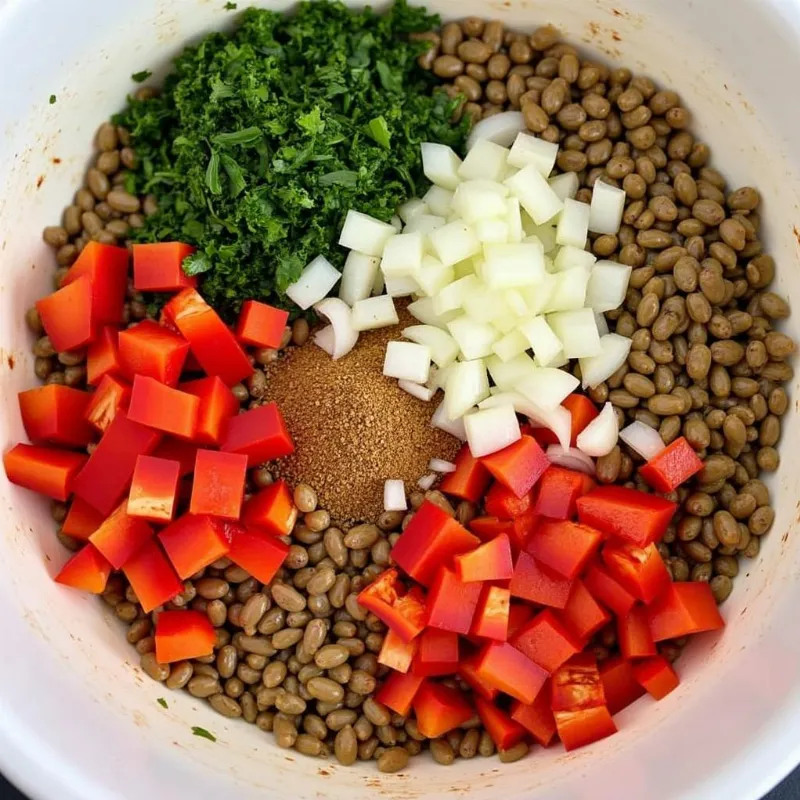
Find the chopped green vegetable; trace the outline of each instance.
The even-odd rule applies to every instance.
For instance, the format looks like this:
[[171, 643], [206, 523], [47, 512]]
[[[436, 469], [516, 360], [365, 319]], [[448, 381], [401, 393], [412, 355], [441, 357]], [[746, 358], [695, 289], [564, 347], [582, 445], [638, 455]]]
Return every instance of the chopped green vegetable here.
[[168, 708], [168, 704], [165, 698], [161, 697], [156, 699], [159, 705], [166, 709]]
[[49, 98], [49, 104], [55, 104], [57, 100], [57, 98], [55, 94], [51, 94]]
[[132, 101], [116, 121], [131, 130], [140, 166], [124, 184], [130, 192], [156, 194], [159, 209], [134, 236], [140, 241], [184, 240], [198, 248], [185, 263], [187, 274], [202, 275], [201, 289], [208, 300], [230, 318], [248, 297], [287, 307], [283, 292], [313, 258], [322, 253], [339, 267], [345, 256], [336, 243], [346, 211], [353, 208], [388, 222], [403, 200], [426, 189], [421, 167], [420, 142], [435, 141], [462, 149], [469, 122], [451, 123], [458, 101], [435, 89], [437, 81], [415, 63], [427, 44], [409, 41], [408, 34], [436, 28], [439, 19], [400, 0], [382, 16], [369, 9], [353, 10], [334, 0], [301, 3], [293, 17], [265, 10], [246, 9], [234, 33], [214, 33], [179, 55], [159, 97]]
[[233, 2], [226, 2], [224, 8], [226, 10], [236, 10], [237, 8], [237, 3]]
[[217, 741], [216, 736], [205, 729], [201, 727], [197, 726], [193, 726], [192, 731], [193, 735], [210, 740], [210, 741], [215, 742]]
[[148, 79], [153, 73], [148, 70], [142, 70], [131, 75], [132, 80], [138, 83], [141, 83]]

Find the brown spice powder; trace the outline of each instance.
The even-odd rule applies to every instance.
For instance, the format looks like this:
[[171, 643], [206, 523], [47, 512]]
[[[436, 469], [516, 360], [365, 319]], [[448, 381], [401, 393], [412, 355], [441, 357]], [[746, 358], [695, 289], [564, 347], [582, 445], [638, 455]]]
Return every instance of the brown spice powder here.
[[428, 403], [420, 401], [399, 388], [396, 380], [382, 376], [386, 343], [399, 338], [402, 328], [417, 322], [399, 308], [400, 326], [362, 333], [355, 348], [337, 362], [310, 340], [307, 345], [288, 349], [285, 357], [267, 369], [267, 399], [278, 402], [296, 446], [295, 454], [278, 462], [276, 472], [292, 485], [305, 481], [317, 491], [320, 507], [327, 509], [334, 520], [343, 523], [376, 519], [383, 510], [383, 487], [385, 479], [403, 479], [407, 492], [413, 491], [419, 478], [429, 472], [428, 463], [431, 458], [453, 459], [461, 444], [456, 438], [430, 425], [430, 419], [438, 403], [436, 399]]

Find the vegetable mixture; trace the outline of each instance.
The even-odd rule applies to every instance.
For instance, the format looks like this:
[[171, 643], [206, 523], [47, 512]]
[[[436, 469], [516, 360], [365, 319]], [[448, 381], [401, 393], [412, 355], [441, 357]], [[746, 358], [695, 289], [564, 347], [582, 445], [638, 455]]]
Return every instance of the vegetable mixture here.
[[[741, 560], [754, 558], [775, 517], [761, 473], [774, 471], [795, 343], [776, 328], [790, 308], [770, 287], [776, 268], [760, 242], [761, 197], [754, 187], [729, 188], [674, 90], [659, 90], [649, 79], [586, 59], [549, 25], [524, 35], [477, 17], [445, 24], [399, 2], [384, 17], [321, 2], [302, 4], [294, 18], [248, 9], [231, 35], [213, 34], [180, 56], [162, 91], [144, 85], [120, 117], [98, 129], [95, 160], [61, 223], [43, 233], [56, 252], [55, 291], [26, 313], [42, 386], [19, 394], [27, 438], [3, 456], [9, 480], [51, 498], [60, 541], [74, 553], [55, 578], [60, 584], [100, 595], [122, 622], [148, 676], [272, 734], [278, 746], [348, 765], [374, 759], [382, 772], [399, 772], [425, 748], [438, 763], [494, 754], [507, 763], [558, 741], [569, 751], [617, 732], [616, 714], [646, 694], [660, 701], [680, 684], [674, 664], [690, 636], [717, 630]], [[191, 733], [216, 742], [215, 732], [193, 726]]]

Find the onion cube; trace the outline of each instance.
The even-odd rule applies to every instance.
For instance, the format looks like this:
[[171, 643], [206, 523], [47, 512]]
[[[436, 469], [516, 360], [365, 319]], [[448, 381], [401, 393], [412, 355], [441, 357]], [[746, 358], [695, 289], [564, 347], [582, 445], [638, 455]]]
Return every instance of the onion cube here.
[[568, 372], [557, 368], [547, 367], [537, 367], [532, 374], [519, 381], [516, 388], [520, 393], [538, 406], [544, 409], [551, 409], [561, 404], [563, 400], [577, 388], [579, 384], [578, 379]]
[[333, 325], [327, 325], [315, 333], [313, 339], [314, 343], [330, 356], [333, 357], [335, 349], [335, 335]]
[[588, 204], [568, 198], [564, 201], [564, 208], [561, 212], [556, 230], [556, 243], [561, 246], [568, 245], [581, 249], [585, 246], [588, 234], [588, 228], [590, 209]]
[[605, 234], [616, 234], [619, 230], [622, 218], [626, 196], [624, 190], [609, 185], [597, 179], [594, 184], [591, 202], [591, 207], [589, 225], [589, 230], [596, 233]]
[[445, 189], [440, 186], [432, 185], [423, 198], [423, 202], [427, 204], [430, 214], [441, 216], [446, 218], [450, 213], [454, 195], [452, 191]]
[[515, 197], [507, 198], [507, 211], [505, 219], [508, 229], [508, 242], [517, 243], [523, 241], [523, 235], [522, 214], [519, 200]]
[[476, 236], [481, 243], [505, 243], [509, 241], [509, 228], [508, 223], [501, 219], [493, 218], [491, 219], [482, 219], [475, 223], [474, 228]]
[[448, 146], [436, 143], [424, 142], [421, 146], [424, 175], [434, 184], [448, 190], [454, 190], [461, 181], [459, 171], [462, 161], [454, 151]]
[[507, 302], [503, 290], [489, 289], [482, 285], [479, 288], [466, 294], [462, 304], [465, 312], [475, 321], [489, 323], [500, 317], [514, 316]]
[[387, 511], [405, 511], [407, 508], [407, 503], [404, 482], [401, 480], [390, 479], [385, 481], [384, 488], [384, 509]]
[[431, 426], [440, 429], [461, 440], [466, 441], [466, 433], [464, 425], [463, 418], [450, 419], [447, 415], [445, 406], [446, 398], [437, 408], [431, 418]]
[[458, 344], [449, 333], [437, 327], [429, 325], [417, 325], [404, 328], [402, 335], [411, 341], [426, 346], [430, 349], [431, 359], [438, 367], [445, 367], [457, 359], [459, 349]]
[[480, 359], [492, 354], [492, 345], [500, 338], [500, 334], [495, 327], [488, 323], [478, 322], [465, 314], [449, 322], [447, 326], [450, 333], [457, 343], [464, 358], [468, 360]]
[[419, 289], [418, 285], [414, 277], [410, 276], [405, 276], [401, 277], [385, 277], [385, 292], [391, 297], [406, 297], [416, 293]]
[[372, 291], [372, 295], [383, 295], [385, 286], [384, 283], [384, 277], [382, 273], [379, 268], [376, 272], [375, 279], [373, 283]]
[[610, 333], [600, 338], [601, 351], [598, 355], [579, 359], [583, 388], [594, 388], [608, 378], [625, 363], [631, 348], [631, 339], [614, 333]]
[[475, 274], [469, 274], [464, 277], [454, 281], [441, 289], [439, 293], [432, 298], [434, 312], [439, 315], [462, 308], [465, 298], [470, 292], [481, 289], [481, 285], [479, 280]]
[[446, 286], [453, 282], [456, 277], [452, 266], [445, 266], [437, 259], [432, 256], [426, 256], [423, 256], [421, 267], [414, 277], [421, 291], [427, 296], [433, 296]]
[[621, 306], [625, 298], [631, 273], [632, 267], [605, 260], [601, 260], [594, 265], [588, 282], [586, 296], [586, 304], [598, 313], [613, 310]]
[[541, 281], [545, 273], [544, 253], [540, 242], [522, 242], [511, 244], [488, 244], [484, 246], [484, 254], [486, 258], [486, 267], [483, 273], [485, 283], [492, 288], [512, 288], [537, 284]]
[[504, 216], [507, 210], [506, 201], [508, 190], [503, 184], [487, 180], [474, 180], [464, 182], [456, 189], [453, 200], [452, 210], [459, 215], [463, 221], [471, 225], [481, 219]]
[[371, 294], [380, 263], [380, 258], [376, 256], [371, 256], [351, 249], [343, 268], [341, 281], [339, 289], [339, 297], [351, 306], [358, 301], [368, 298]]
[[443, 216], [427, 214], [418, 214], [411, 219], [404, 229], [404, 233], [409, 234], [419, 232], [425, 236], [434, 230], [443, 226], [447, 223]]
[[444, 406], [447, 419], [452, 420], [462, 417], [469, 409], [489, 396], [489, 389], [488, 376], [485, 362], [481, 359], [457, 362], [450, 366], [445, 387], [445, 397]]
[[593, 264], [597, 261], [596, 256], [580, 247], [567, 244], [560, 249], [554, 260], [554, 266], [557, 272], [561, 272], [580, 267], [586, 270], [591, 269]]
[[412, 198], [398, 208], [397, 213], [401, 220], [406, 224], [414, 217], [421, 214], [429, 214], [429, 206], [425, 201], [418, 198]]
[[550, 175], [554, 166], [558, 152], [558, 145], [522, 132], [517, 135], [508, 155], [508, 165], [522, 169], [530, 165], [535, 166], [541, 175], [546, 178]]
[[481, 246], [473, 230], [462, 221], [454, 221], [434, 231], [429, 234], [431, 244], [435, 254], [445, 266], [451, 266], [471, 257], [480, 251]]
[[474, 458], [479, 458], [501, 450], [520, 439], [521, 433], [517, 416], [513, 406], [509, 403], [492, 408], [481, 409], [467, 415], [464, 419], [466, 434], [471, 453]]
[[518, 290], [522, 295], [526, 302], [530, 313], [535, 315], [543, 312], [550, 302], [558, 287], [559, 282], [556, 276], [546, 271], [541, 282], [535, 285], [527, 287], [520, 287]]
[[579, 180], [578, 175], [574, 172], [567, 172], [553, 177], [548, 180], [550, 187], [562, 201], [568, 198], [575, 198], [579, 187]]
[[531, 164], [523, 168], [516, 174], [505, 181], [513, 196], [518, 198], [522, 207], [530, 216], [537, 225], [541, 225], [556, 216], [563, 209], [563, 203], [555, 193], [538, 170], [536, 166]]
[[330, 291], [342, 275], [324, 256], [320, 255], [310, 262], [303, 271], [297, 281], [289, 285], [285, 293], [296, 305], [305, 310], [324, 298]]
[[504, 390], [512, 390], [518, 382], [535, 371], [536, 367], [532, 358], [524, 352], [505, 362], [496, 355], [487, 358], [486, 363], [489, 373], [496, 386]]
[[417, 398], [425, 402], [430, 401], [435, 393], [435, 389], [428, 386], [401, 379], [398, 382], [399, 388]]
[[435, 298], [431, 297], [425, 297], [410, 303], [407, 307], [408, 312], [416, 319], [424, 324], [433, 325], [440, 328], [445, 329], [448, 321], [458, 316], [460, 312], [457, 310], [449, 311], [439, 315], [435, 310], [434, 303]]
[[600, 339], [595, 320], [594, 311], [590, 308], [583, 308], [574, 310], [557, 312], [548, 315], [547, 322], [562, 344], [564, 355], [567, 359], [588, 357], [596, 355], [601, 351], [600, 344]]
[[557, 248], [556, 237], [556, 228], [548, 224], [535, 227], [534, 232], [522, 241], [540, 241], [544, 254], [550, 254]]
[[384, 376], [407, 380], [421, 384], [427, 381], [429, 374], [431, 355], [430, 348], [412, 342], [392, 341], [387, 344], [384, 362], [383, 371]]
[[385, 278], [400, 278], [412, 275], [418, 270], [421, 264], [423, 255], [423, 235], [419, 232], [414, 232], [395, 235], [387, 240], [382, 254], [381, 269]]
[[352, 326], [357, 331], [371, 330], [397, 324], [399, 320], [392, 298], [386, 294], [357, 301], [352, 307]]
[[519, 329], [532, 349], [540, 366], [547, 367], [556, 362], [558, 358], [562, 356], [562, 342], [543, 316], [537, 316], [523, 323]]
[[544, 309], [545, 312], [550, 312], [579, 309], [585, 305], [586, 290], [590, 273], [583, 269], [572, 269], [565, 272], [558, 273], [554, 276], [556, 280], [556, 286]]
[[508, 361], [520, 354], [525, 352], [530, 346], [529, 342], [519, 329], [514, 328], [493, 344], [492, 349], [494, 354], [504, 361]]
[[338, 243], [343, 247], [374, 256], [381, 256], [387, 240], [397, 234], [395, 227], [360, 212], [351, 209], [347, 213]]
[[486, 179], [494, 181], [498, 181], [502, 179], [505, 173], [509, 152], [506, 148], [486, 139], [481, 139], [475, 143], [458, 169], [458, 174], [463, 181], [482, 179]]

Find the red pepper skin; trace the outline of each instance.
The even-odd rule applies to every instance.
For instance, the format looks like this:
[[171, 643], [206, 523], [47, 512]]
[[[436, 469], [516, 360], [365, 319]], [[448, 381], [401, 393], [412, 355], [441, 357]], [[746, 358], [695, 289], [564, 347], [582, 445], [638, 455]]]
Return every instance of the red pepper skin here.
[[661, 700], [675, 689], [680, 682], [677, 674], [668, 662], [661, 656], [655, 656], [633, 665], [633, 675], [643, 688], [656, 700]]
[[672, 442], [662, 451], [651, 459], [639, 469], [639, 474], [657, 491], [666, 493], [673, 491], [703, 469], [703, 463], [684, 436], [680, 436]]
[[493, 701], [499, 694], [498, 689], [484, 681], [477, 672], [479, 653], [477, 652], [461, 659], [457, 672], [460, 677], [472, 688], [474, 693], [489, 701]]
[[109, 324], [121, 324], [123, 317], [123, 311], [128, 279], [128, 252], [125, 248], [89, 241], [63, 279], [62, 286], [68, 286], [83, 278], [89, 279], [92, 289], [92, 309], [91, 322], [94, 327]]
[[154, 529], [143, 520], [128, 515], [126, 511], [127, 502], [118, 506], [88, 539], [116, 569], [122, 568], [127, 562], [154, 534]]
[[491, 642], [486, 644], [479, 653], [475, 668], [476, 674], [484, 682], [524, 703], [532, 703], [544, 685], [548, 676], [547, 672], [517, 649], [508, 643]]
[[187, 441], [165, 436], [153, 452], [154, 456], [163, 459], [177, 461], [180, 466], [180, 477], [183, 478], [193, 473], [195, 466], [197, 453], [199, 449], [197, 445]]
[[489, 541], [502, 534], [513, 535], [513, 520], [501, 520], [495, 517], [485, 516], [475, 518], [468, 523], [469, 530], [477, 536], [484, 543]]
[[[599, 415], [599, 411], [591, 400], [584, 395], [573, 393], [564, 400], [561, 405], [571, 412], [571, 446], [576, 446], [577, 437], [591, 421]], [[540, 444], [559, 444], [559, 440], [554, 432], [546, 428], [536, 428], [535, 435]]]
[[181, 438], [192, 439], [196, 433], [200, 402], [196, 396], [175, 389], [146, 376], [138, 375], [134, 378], [128, 414], [128, 418], [132, 421]]
[[534, 615], [533, 609], [525, 603], [511, 602], [509, 610], [508, 632], [507, 639], [511, 639]]
[[566, 606], [572, 586], [572, 581], [561, 576], [542, 565], [526, 552], [522, 552], [518, 557], [509, 587], [511, 594], [539, 605], [544, 605], [562, 609]]
[[262, 583], [269, 584], [285, 560], [289, 552], [289, 546], [273, 536], [267, 535], [257, 531], [247, 529], [234, 523], [225, 526], [226, 534], [230, 542], [228, 556], [236, 565], [241, 567]]
[[484, 586], [474, 617], [472, 628], [470, 632], [470, 636], [502, 641], [506, 641], [508, 637], [508, 629], [510, 605], [510, 593], [508, 589], [497, 586]]
[[425, 501], [413, 517], [411, 522], [392, 548], [391, 557], [406, 573], [425, 586], [430, 586], [439, 567], [449, 562], [453, 556], [472, 550], [480, 544], [480, 540], [470, 533], [453, 518], [433, 503]]
[[513, 573], [513, 563], [510, 542], [507, 535], [501, 534], [490, 541], [467, 553], [463, 553], [455, 556], [454, 561], [456, 572], [460, 581], [465, 582], [505, 580], [510, 579]]
[[476, 709], [483, 725], [500, 751], [509, 749], [524, 739], [527, 733], [524, 727], [491, 702], [476, 695], [475, 700]]
[[197, 287], [197, 277], [186, 275], [182, 267], [184, 259], [195, 251], [195, 247], [179, 242], [159, 242], [157, 243], [134, 243], [132, 248], [134, 281], [135, 289], [140, 292], [170, 292], [179, 291], [187, 287]]
[[254, 467], [261, 463], [284, 457], [294, 452], [294, 446], [282, 415], [276, 403], [271, 402], [230, 418], [220, 449], [224, 452], [238, 453], [248, 455], [248, 467]]
[[97, 386], [105, 375], [113, 375], [122, 373], [122, 364], [119, 356], [118, 345], [118, 331], [116, 327], [106, 326], [99, 331], [95, 340], [89, 344], [87, 351], [87, 383], [92, 386]]
[[611, 616], [595, 599], [581, 580], [575, 579], [567, 604], [560, 613], [560, 619], [573, 634], [580, 640], [585, 642], [598, 631], [611, 621]]
[[209, 516], [194, 516], [186, 514], [165, 528], [159, 535], [161, 543], [177, 573], [181, 579], [186, 579], [228, 554], [230, 547], [230, 542], [222, 522]]
[[547, 747], [551, 744], [556, 733], [556, 725], [554, 715], [550, 706], [551, 690], [548, 682], [539, 693], [532, 704], [525, 704], [518, 701], [513, 702], [511, 708], [511, 718], [525, 728], [541, 746]]
[[621, 486], [600, 486], [577, 500], [577, 511], [580, 522], [639, 546], [644, 547], [661, 539], [677, 508], [676, 504], [661, 498]]
[[127, 504], [127, 514], [132, 517], [137, 517], [153, 523], [168, 523], [173, 519], [177, 500], [178, 486], [180, 475], [180, 463], [145, 455], [140, 455], [137, 460]]
[[53, 445], [67, 447], [84, 447], [94, 438], [94, 431], [84, 418], [91, 396], [88, 392], [62, 385], [51, 384], [20, 392], [18, 398], [23, 425], [30, 442], [37, 445]]
[[648, 623], [646, 610], [644, 606], [636, 605], [623, 617], [617, 618], [617, 636], [620, 649], [624, 657], [630, 660], [644, 658], [656, 655], [656, 647], [651, 635]]
[[173, 387], [177, 385], [189, 351], [189, 343], [181, 336], [150, 320], [144, 320], [133, 327], [119, 332], [118, 340], [119, 356], [125, 375], [131, 380], [140, 375], [149, 377], [159, 382]]
[[618, 616], [624, 616], [634, 605], [637, 599], [618, 582], [600, 565], [595, 563], [589, 566], [583, 578], [584, 584], [594, 598]]
[[246, 456], [207, 450], [198, 450], [196, 460], [189, 512], [195, 515], [207, 514], [231, 520], [238, 520], [241, 514], [248, 463]]
[[454, 674], [459, 669], [459, 639], [456, 633], [427, 627], [418, 638], [419, 644], [418, 649], [412, 664], [412, 670], [417, 676], [428, 677]]
[[459, 727], [473, 716], [473, 710], [459, 690], [443, 685], [425, 681], [417, 691], [413, 701], [413, 706], [417, 721], [417, 725], [420, 733], [429, 738], [438, 738], [453, 729]]
[[614, 715], [625, 708], [646, 693], [634, 677], [632, 664], [622, 656], [618, 655], [608, 659], [599, 665], [599, 671], [609, 712]]
[[491, 481], [491, 475], [479, 459], [475, 459], [472, 455], [469, 446], [464, 444], [454, 460], [456, 470], [445, 475], [441, 482], [439, 487], [441, 491], [472, 503], [477, 503], [483, 496]]
[[648, 609], [648, 622], [655, 642], [723, 628], [724, 623], [708, 584], [696, 582], [672, 583], [667, 589]]
[[18, 444], [4, 454], [3, 460], [5, 471], [9, 481], [17, 485], [59, 501], [66, 501], [73, 490], [78, 476], [87, 462], [86, 454], [66, 451], [26, 444]]
[[125, 563], [123, 570], [143, 609], [147, 613], [164, 604], [183, 591], [184, 587], [167, 558], [154, 539], [150, 539]]
[[541, 519], [533, 507], [517, 516], [513, 521], [512, 531], [508, 534], [511, 541], [512, 552], [516, 555], [521, 551], [526, 549], [528, 543], [534, 532], [539, 526]]
[[646, 604], [652, 603], [671, 584], [671, 578], [655, 544], [642, 548], [622, 543], [605, 545], [601, 554], [609, 573], [634, 596]]
[[62, 526], [62, 532], [82, 541], [88, 541], [90, 535], [96, 531], [105, 519], [103, 515], [83, 500], [77, 497], [72, 500]]
[[85, 419], [91, 426], [102, 434], [106, 432], [119, 411], [127, 411], [130, 402], [131, 386], [115, 376], [107, 375], [102, 378], [96, 390], [90, 398], [85, 411]]
[[36, 301], [35, 305], [45, 331], [50, 339], [54, 349], [58, 352], [66, 352], [83, 347], [91, 342], [95, 336], [95, 328], [93, 320], [92, 284], [88, 278], [81, 278], [61, 288], [48, 296]]
[[415, 697], [421, 686], [425, 682], [425, 678], [409, 673], [392, 672], [375, 694], [375, 699], [402, 716], [408, 715]]
[[389, 629], [386, 633], [382, 646], [377, 659], [379, 663], [401, 673], [408, 673], [419, 646], [419, 639], [415, 639], [408, 643], [403, 641], [393, 630]]
[[526, 551], [540, 562], [564, 577], [571, 580], [577, 577], [597, 551], [603, 539], [602, 534], [596, 529], [569, 521], [543, 520], [527, 542]]
[[423, 631], [427, 616], [425, 598], [421, 591], [416, 587], [406, 594], [404, 585], [400, 581], [397, 569], [391, 568], [382, 573], [358, 595], [358, 601], [361, 606], [374, 614], [399, 636], [404, 642], [409, 642]]
[[533, 497], [530, 492], [519, 499], [513, 491], [496, 481], [491, 487], [486, 495], [484, 502], [484, 507], [487, 515], [493, 516], [503, 520], [511, 520], [523, 514], [533, 507]]
[[182, 391], [195, 396], [199, 399], [199, 407], [196, 432], [193, 439], [200, 444], [209, 445], [219, 445], [223, 439], [231, 418], [238, 414], [239, 404], [232, 392], [218, 376], [213, 376], [181, 383], [177, 387]]
[[530, 492], [533, 487], [550, 466], [550, 462], [541, 447], [532, 436], [522, 435], [520, 439], [502, 450], [482, 458], [481, 462], [497, 481], [512, 491], [517, 498], [521, 498]]
[[236, 333], [239, 340], [248, 345], [261, 348], [279, 348], [281, 343], [290, 312], [253, 300], [248, 300], [243, 303], [237, 324]]
[[592, 708], [605, 705], [606, 701], [596, 659], [592, 652], [582, 652], [575, 655], [554, 672], [552, 680], [551, 708], [555, 711], [574, 711], [580, 709]]
[[163, 664], [207, 656], [213, 653], [216, 636], [214, 628], [206, 615], [197, 611], [189, 610], [180, 611], [162, 611], [157, 617], [155, 635], [155, 652], [158, 663]]
[[95, 547], [88, 543], [69, 559], [59, 572], [54, 579], [57, 583], [94, 594], [102, 594], [112, 571], [112, 566]]
[[558, 619], [552, 611], [548, 609], [538, 614], [513, 637], [510, 644], [549, 673], [553, 673], [573, 656], [582, 650], [582, 642], [569, 631]]
[[600, 740], [616, 733], [617, 728], [606, 706], [601, 706], [575, 711], [558, 711], [554, 713], [558, 734], [565, 748], [569, 752]]
[[473, 617], [482, 591], [482, 582], [462, 582], [454, 572], [446, 567], [440, 567], [432, 584], [428, 597], [428, 614], [427, 625], [434, 628], [467, 635], [472, 625]]
[[562, 520], [572, 519], [575, 515], [577, 500], [584, 492], [586, 474], [572, 470], [551, 466], [544, 474], [540, 482], [535, 509], [537, 514], [553, 519]]
[[275, 536], [282, 536], [290, 534], [298, 517], [298, 510], [294, 504], [293, 497], [285, 481], [278, 480], [263, 489], [251, 497], [245, 504], [242, 510], [242, 521], [249, 527], [256, 527]]

